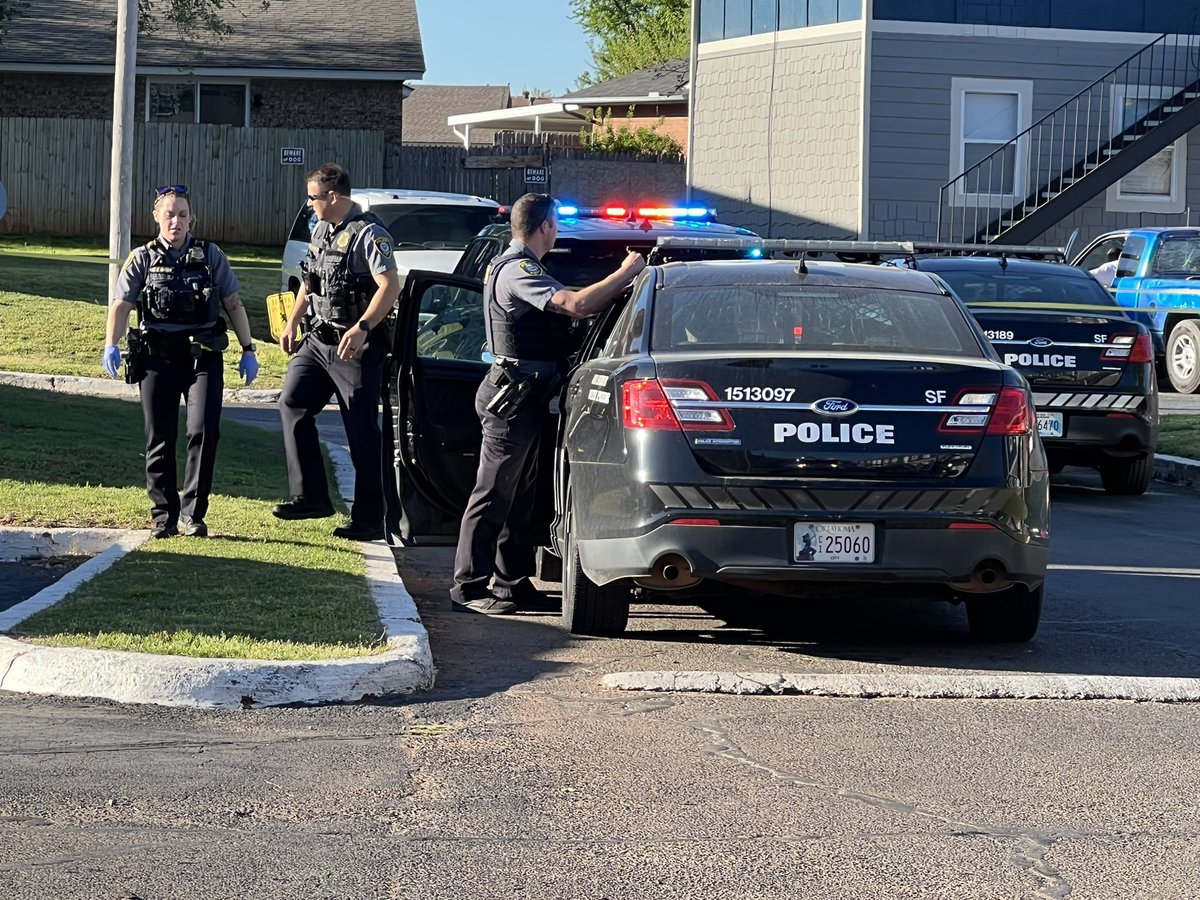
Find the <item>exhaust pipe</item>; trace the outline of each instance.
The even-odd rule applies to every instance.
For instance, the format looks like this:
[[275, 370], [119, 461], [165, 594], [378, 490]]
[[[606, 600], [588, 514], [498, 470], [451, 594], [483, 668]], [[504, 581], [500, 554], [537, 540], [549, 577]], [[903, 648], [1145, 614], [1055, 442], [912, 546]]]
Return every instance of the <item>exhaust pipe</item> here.
[[994, 560], [986, 560], [976, 565], [967, 581], [951, 583], [951, 587], [960, 591], [974, 593], [985, 593], [1002, 591], [1010, 587], [1012, 583], [1003, 564]]
[[700, 583], [701, 579], [693, 574], [690, 563], [679, 554], [669, 553], [659, 557], [655, 562], [649, 575], [635, 580], [636, 584], [641, 587], [659, 590], [669, 590], [687, 588]]

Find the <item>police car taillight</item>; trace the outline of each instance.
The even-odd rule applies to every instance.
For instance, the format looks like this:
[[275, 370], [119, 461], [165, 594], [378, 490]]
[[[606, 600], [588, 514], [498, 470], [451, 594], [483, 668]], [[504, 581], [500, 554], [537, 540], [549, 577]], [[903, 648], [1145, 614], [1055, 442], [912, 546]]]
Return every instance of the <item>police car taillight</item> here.
[[1031, 433], [1035, 426], [1035, 417], [1028, 393], [1023, 389], [1015, 387], [1003, 387], [1000, 392], [986, 429], [986, 435], [1021, 435]]
[[672, 379], [660, 381], [656, 379], [641, 379], [625, 382], [622, 388], [624, 426], [631, 429], [709, 431], [731, 431], [735, 426], [727, 410], [715, 406], [719, 401], [711, 386], [701, 381]]
[[1111, 338], [1111, 346], [1103, 351], [1100, 357], [1104, 360], [1116, 360], [1137, 363], [1148, 363], [1153, 362], [1153, 348], [1149, 335], [1144, 333], [1135, 335], [1116, 335]]
[[949, 412], [943, 417], [938, 430], [942, 432], [951, 432], [977, 431], [986, 428], [991, 410], [997, 399], [997, 391], [975, 388], [967, 388], [960, 392], [956, 398], [953, 405], [962, 409]]

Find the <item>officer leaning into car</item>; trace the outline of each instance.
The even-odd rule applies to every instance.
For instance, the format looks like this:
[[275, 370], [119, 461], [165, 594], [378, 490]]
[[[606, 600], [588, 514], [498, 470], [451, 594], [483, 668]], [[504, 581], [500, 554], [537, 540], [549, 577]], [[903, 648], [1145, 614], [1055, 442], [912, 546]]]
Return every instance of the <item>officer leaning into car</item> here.
[[483, 301], [489, 346], [496, 360], [476, 395], [476, 409], [481, 421], [483, 437], [476, 482], [462, 519], [450, 595], [455, 608], [491, 615], [511, 614], [522, 603], [536, 602], [540, 595], [527, 579], [534, 573], [535, 548], [529, 530], [536, 490], [537, 446], [546, 419], [548, 394], [566, 371], [570, 320], [591, 317], [608, 306], [647, 264], [643, 256], [631, 250], [618, 269], [603, 280], [578, 291], [569, 290], [545, 271], [541, 261], [554, 245], [558, 229], [555, 201], [547, 194], [525, 194], [514, 203], [509, 217], [514, 237], [508, 249], [493, 260], [486, 275]]
[[[109, 310], [102, 366], [111, 377], [117, 377], [123, 356], [117, 342], [127, 330], [130, 312], [138, 310], [138, 327], [127, 334], [126, 381], [139, 383], [145, 425], [147, 490], [152, 503], [152, 537], [165, 538], [178, 534], [207, 537], [206, 516], [212, 484], [224, 384], [222, 352], [229, 343], [221, 313], [222, 306], [243, 349], [237, 373], [250, 385], [260, 369], [247, 315], [239, 295], [239, 283], [225, 256], [215, 243], [198, 240], [191, 234], [192, 210], [187, 186], [178, 184], [158, 187], [152, 208], [159, 236], [131, 253], [121, 269]], [[187, 456], [182, 494], [177, 485], [176, 452], [180, 397], [186, 398]]]
[[[335, 536], [365, 541], [383, 538], [384, 515], [379, 414], [384, 362], [388, 347], [384, 325], [399, 296], [399, 279], [390, 236], [379, 220], [350, 199], [351, 187], [348, 172], [334, 164], [325, 164], [307, 175], [307, 198], [317, 219], [302, 272], [303, 280], [279, 345], [292, 355], [279, 403], [292, 499], [274, 506], [273, 514], [282, 519], [323, 518], [334, 514], [326, 472], [319, 445], [316, 417], [333, 396], [337, 397], [355, 472], [354, 496], [349, 523], [333, 530]], [[296, 338], [296, 330], [304, 324], [304, 337]]]

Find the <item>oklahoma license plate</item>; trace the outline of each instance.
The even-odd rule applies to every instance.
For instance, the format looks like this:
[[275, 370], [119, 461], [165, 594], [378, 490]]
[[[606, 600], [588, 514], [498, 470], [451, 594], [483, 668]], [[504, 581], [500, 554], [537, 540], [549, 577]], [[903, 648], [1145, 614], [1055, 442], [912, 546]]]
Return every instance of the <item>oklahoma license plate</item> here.
[[798, 562], [829, 563], [874, 563], [876, 548], [876, 526], [872, 523], [824, 523], [802, 522], [795, 525], [794, 536], [794, 559]]
[[1061, 413], [1045, 412], [1036, 412], [1038, 433], [1042, 437], [1061, 438], [1064, 434], [1064, 415]]

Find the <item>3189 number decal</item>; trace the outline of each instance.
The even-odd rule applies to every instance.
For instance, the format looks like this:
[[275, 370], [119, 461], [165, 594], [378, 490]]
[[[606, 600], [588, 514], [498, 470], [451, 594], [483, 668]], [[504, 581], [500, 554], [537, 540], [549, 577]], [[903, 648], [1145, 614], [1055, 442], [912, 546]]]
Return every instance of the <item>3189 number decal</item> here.
[[725, 399], [731, 401], [766, 402], [786, 402], [791, 400], [795, 393], [795, 388], [750, 386], [746, 387], [730, 387], [725, 389]]

